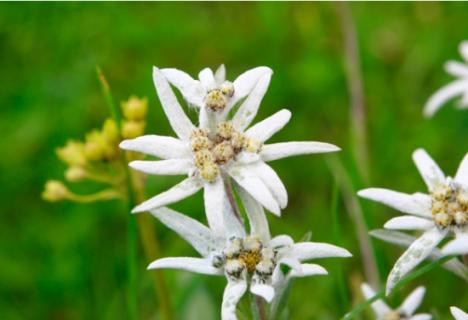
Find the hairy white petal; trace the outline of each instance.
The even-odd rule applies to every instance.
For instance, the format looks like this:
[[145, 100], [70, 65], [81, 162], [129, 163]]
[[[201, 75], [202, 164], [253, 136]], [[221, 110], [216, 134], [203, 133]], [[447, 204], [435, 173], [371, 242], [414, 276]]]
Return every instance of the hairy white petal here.
[[272, 144], [264, 145], [260, 153], [261, 158], [265, 161], [271, 161], [288, 157], [306, 154], [326, 153], [331, 152], [335, 152], [341, 150], [336, 146], [331, 144], [320, 142], [284, 142], [282, 143], [276, 143]]
[[319, 265], [315, 264], [301, 264], [301, 268], [300, 272], [297, 270], [293, 269], [289, 272], [288, 276], [293, 278], [296, 277], [303, 277], [317, 275], [327, 275], [328, 273], [326, 269]]
[[202, 107], [204, 97], [207, 93], [199, 81], [195, 80], [188, 74], [180, 70], [172, 68], [168, 68], [164, 69], [160, 69], [169, 82], [177, 88], [181, 92], [183, 96], [189, 103], [198, 107]]
[[256, 124], [244, 132], [249, 137], [254, 138], [263, 142], [264, 142], [280, 130], [287, 124], [291, 117], [291, 113], [288, 109], [283, 109], [269, 117]]
[[467, 320], [468, 318], [468, 313], [466, 313], [460, 309], [456, 307], [452, 306], [450, 309], [451, 313], [455, 319], [456, 320]]
[[380, 188], [368, 188], [358, 192], [358, 196], [371, 200], [379, 202], [404, 213], [426, 217], [431, 217], [431, 200], [430, 196], [421, 193], [407, 194], [386, 189]]
[[263, 297], [267, 302], [271, 302], [273, 299], [275, 295], [275, 291], [273, 287], [269, 285], [265, 284], [262, 284], [256, 283], [252, 285], [251, 284], [250, 291], [255, 295]]
[[249, 222], [250, 230], [250, 234], [258, 236], [264, 242], [270, 241], [270, 234], [268, 222], [263, 208], [245, 189], [238, 185], [237, 186], [237, 190], [245, 209]]
[[466, 188], [468, 188], [468, 152], [464, 157], [458, 168], [457, 172], [454, 179], [455, 179], [455, 181], [461, 184]]
[[236, 312], [237, 304], [247, 289], [247, 284], [245, 280], [241, 280], [239, 281], [229, 281], [224, 291], [222, 305], [222, 312], [221, 316], [222, 320], [237, 320]]
[[404, 315], [409, 316], [413, 315], [413, 314], [420, 305], [422, 301], [426, 291], [424, 287], [420, 286], [410, 293], [410, 295], [403, 301], [402, 305], [398, 308]]
[[455, 239], [450, 241], [447, 244], [446, 243], [442, 249], [442, 253], [445, 255], [464, 255], [468, 254], [468, 234], [457, 234]]
[[461, 55], [466, 62], [468, 62], [468, 41], [466, 40], [465, 40], [461, 42], [459, 46], [459, 51]]
[[119, 146], [120, 148], [125, 150], [143, 153], [165, 159], [187, 158], [191, 156], [189, 145], [181, 140], [172, 137], [153, 135], [145, 135], [136, 138], [122, 141]]
[[430, 320], [432, 319], [432, 315], [428, 314], [419, 314], [415, 315], [409, 318], [409, 320]]
[[217, 84], [222, 84], [226, 79], [226, 72], [224, 64], [221, 64], [216, 71], [214, 77]]
[[166, 207], [156, 209], [151, 211], [151, 214], [161, 221], [161, 222], [181, 236], [185, 240], [204, 257], [209, 257], [210, 253], [216, 250], [220, 249], [217, 243], [217, 239], [213, 234], [211, 230], [196, 220]]
[[427, 257], [429, 256], [434, 249], [446, 235], [447, 231], [441, 231], [436, 228], [434, 228], [427, 231], [410, 246], [396, 262], [387, 279], [386, 294], [390, 294], [396, 284], [407, 274], [412, 270]]
[[198, 179], [192, 178], [187, 178], [178, 184], [174, 186], [166, 191], [159, 194], [149, 199], [135, 207], [132, 211], [132, 213], [138, 213], [165, 206], [183, 199], [192, 195], [202, 188], [202, 185]]
[[168, 159], [170, 160], [152, 161], [137, 160], [129, 163], [129, 166], [134, 169], [148, 174], [161, 175], [184, 175], [189, 173], [194, 166], [192, 159]]
[[311, 259], [333, 257], [352, 257], [351, 253], [347, 250], [343, 248], [333, 245], [327, 243], [309, 242], [301, 242], [299, 243], [295, 243], [289, 251], [289, 255], [293, 256], [302, 261]]
[[292, 246], [294, 243], [293, 239], [288, 235], [279, 235], [277, 236], [276, 236], [269, 241], [268, 246], [272, 248], [276, 248], [283, 247]]
[[[401, 232], [391, 230], [377, 229], [369, 232], [370, 235], [381, 240], [397, 245], [401, 247], [406, 248], [410, 246], [417, 238]], [[450, 260], [443, 264], [444, 268], [452, 272], [466, 281], [468, 281], [468, 268], [461, 262], [455, 258]], [[432, 260], [436, 260], [440, 259], [443, 255], [440, 249], [434, 248], [432, 252], [429, 257]]]
[[468, 65], [461, 63], [457, 61], [449, 61], [445, 63], [444, 67], [447, 73], [448, 73], [457, 77], [468, 77]]
[[429, 99], [426, 104], [424, 108], [424, 114], [426, 117], [430, 117], [434, 115], [446, 102], [453, 98], [462, 94], [467, 90], [468, 84], [468, 79], [463, 79], [454, 81], [443, 87], [434, 93]]
[[193, 124], [184, 112], [172, 90], [166, 78], [162, 72], [157, 68], [153, 66], [153, 79], [159, 99], [172, 128], [179, 138], [183, 140], [188, 140], [190, 134], [194, 128]]
[[[377, 318], [377, 319], [381, 319], [385, 316], [384, 315], [391, 311], [391, 310], [385, 303], [385, 302], [380, 299], [377, 300], [371, 304], [371, 306]], [[364, 283], [362, 284], [361, 285], [361, 290], [366, 300], [370, 299], [376, 295], [376, 293], [368, 284]]]
[[239, 131], [244, 131], [250, 124], [256, 115], [261, 102], [268, 88], [269, 83], [271, 78], [271, 74], [265, 74], [260, 78], [255, 86], [243, 103], [242, 103], [232, 119], [232, 123], [235, 128]]
[[236, 182], [250, 193], [254, 199], [261, 203], [264, 207], [276, 215], [280, 216], [280, 209], [277, 202], [269, 190], [261, 179], [257, 177], [254, 173], [247, 169], [240, 166], [234, 166], [229, 169], [229, 174]]
[[234, 95], [230, 100], [228, 105], [226, 109], [226, 113], [229, 112], [232, 107], [241, 99], [245, 97], [250, 93], [261, 77], [272, 73], [271, 69], [267, 67], [261, 66], [262, 67], [257, 67], [249, 70], [243, 73], [236, 78], [233, 83], [234, 87]]
[[275, 171], [268, 165], [264, 161], [259, 161], [252, 164], [248, 167], [251, 170], [260, 178], [271, 193], [275, 198], [279, 205], [282, 210], [287, 206], [288, 200], [288, 195], [285, 187], [283, 183]]
[[439, 186], [445, 183], [445, 176], [444, 174], [437, 164], [429, 155], [424, 149], [418, 149], [413, 152], [413, 160], [419, 171], [429, 190], [432, 191]]
[[201, 83], [202, 83], [206, 90], [209, 90], [215, 87], [217, 85], [216, 84], [213, 72], [210, 68], [206, 68], [200, 71], [198, 76]]
[[149, 265], [147, 269], [180, 269], [202, 274], [213, 275], [221, 275], [223, 274], [222, 270], [217, 268], [213, 267], [210, 261], [206, 259], [199, 258], [185, 257], [171, 257], [159, 259], [153, 262]]
[[426, 219], [412, 216], [402, 216], [396, 217], [391, 219], [385, 223], [384, 228], [388, 229], [405, 230], [426, 230], [430, 228], [434, 227], [434, 221]]

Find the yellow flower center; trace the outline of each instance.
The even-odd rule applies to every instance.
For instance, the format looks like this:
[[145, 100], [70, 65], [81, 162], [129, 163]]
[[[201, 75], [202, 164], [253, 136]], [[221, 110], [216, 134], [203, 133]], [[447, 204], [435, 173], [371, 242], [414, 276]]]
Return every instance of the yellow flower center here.
[[431, 193], [432, 203], [432, 218], [437, 225], [444, 228], [456, 226], [464, 226], [468, 221], [468, 192], [455, 185], [443, 185], [436, 189]]
[[193, 131], [190, 137], [190, 143], [194, 158], [195, 164], [201, 177], [207, 181], [212, 182], [218, 177], [220, 171], [219, 166], [226, 164], [236, 157], [235, 156], [244, 150], [254, 153], [258, 153], [262, 146], [261, 141], [249, 138], [242, 133], [235, 130], [231, 123], [227, 122], [222, 122], [217, 125], [216, 132], [210, 135], [209, 130], [197, 128]]
[[224, 110], [227, 104], [229, 98], [233, 97], [234, 91], [234, 87], [232, 83], [228, 81], [226, 81], [218, 87], [213, 89], [209, 90], [204, 100], [206, 107], [210, 110], [214, 112]]
[[402, 320], [401, 314], [397, 311], [390, 311], [384, 315], [383, 320]]

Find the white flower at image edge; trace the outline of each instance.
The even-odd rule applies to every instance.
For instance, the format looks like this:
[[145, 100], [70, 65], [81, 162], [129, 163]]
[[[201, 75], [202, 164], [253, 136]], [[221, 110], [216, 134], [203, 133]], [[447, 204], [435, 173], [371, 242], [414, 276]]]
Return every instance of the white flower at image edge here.
[[445, 255], [461, 255], [468, 254], [468, 153], [463, 159], [454, 178], [446, 177], [434, 160], [422, 149], [418, 149], [413, 154], [413, 159], [419, 171], [429, 190], [429, 194], [420, 193], [408, 194], [380, 188], [372, 188], [359, 191], [358, 196], [382, 203], [406, 214], [392, 219], [385, 224], [383, 228], [397, 230], [418, 230], [423, 232], [421, 236], [415, 240], [396, 262], [388, 277], [386, 290], [388, 295], [398, 281], [431, 254], [441, 241], [449, 235], [453, 234], [455, 238], [444, 245], [441, 252]]
[[458, 78], [456, 80], [441, 88], [430, 97], [424, 108], [424, 114], [426, 117], [430, 117], [436, 113], [442, 106], [450, 100], [458, 96], [462, 96], [457, 106], [460, 108], [468, 108], [468, 41], [463, 41], [459, 46], [459, 50], [462, 57], [465, 61], [464, 62], [452, 61], [448, 61], [445, 65], [446, 72]]
[[455, 320], [468, 320], [468, 313], [466, 313], [460, 309], [456, 307], [452, 306], [450, 309], [451, 313]]
[[[377, 300], [373, 302], [371, 306], [373, 310], [377, 320], [399, 320], [403, 319], [408, 320], [429, 320], [433, 317], [429, 314], [413, 314], [421, 304], [425, 293], [425, 287], [418, 287], [408, 296], [398, 308], [394, 309], [390, 308], [385, 302], [381, 300]], [[369, 285], [365, 283], [361, 285], [361, 289], [365, 298], [368, 300], [377, 294]]]
[[[288, 142], [268, 144], [263, 143], [281, 129], [289, 121], [291, 113], [284, 109], [247, 129], [255, 116], [269, 83], [272, 73], [269, 68], [259, 67], [246, 72], [235, 80], [231, 99], [236, 96], [236, 91], [242, 91], [239, 97], [248, 93], [230, 120], [220, 122], [216, 119], [208, 119], [204, 126], [195, 127], [183, 110], [164, 75], [156, 66], [153, 71], [154, 83], [163, 108], [178, 138], [155, 135], [147, 135], [124, 141], [119, 145], [122, 149], [139, 152], [162, 159], [154, 161], [135, 161], [130, 163], [130, 167], [148, 174], [163, 175], [189, 175], [186, 179], [168, 190], [153, 197], [134, 208], [133, 213], [146, 211], [168, 205], [190, 196], [203, 188], [206, 214], [209, 226], [215, 233], [223, 234], [221, 212], [226, 202], [225, 179], [230, 176], [235, 182], [237, 188], [241, 187], [248, 191], [257, 201], [274, 214], [280, 215], [280, 209], [287, 205], [288, 197], [285, 187], [276, 173], [266, 162], [296, 155], [338, 151], [339, 148], [331, 144], [319, 142]], [[207, 78], [214, 77], [212, 72], [205, 72]], [[209, 110], [210, 113], [218, 114], [219, 110]]]
[[[276, 289], [284, 287], [284, 283], [295, 277], [302, 277], [316, 275], [324, 275], [328, 273], [322, 266], [302, 262], [312, 259], [331, 257], [351, 257], [350, 253], [344, 249], [327, 243], [303, 242], [295, 243], [288, 235], [282, 235], [271, 238], [263, 209], [246, 191], [241, 191], [240, 195], [245, 205], [250, 223], [251, 233], [247, 235], [242, 225], [227, 207], [224, 211], [224, 222], [229, 233], [222, 236], [214, 234], [209, 228], [189, 217], [168, 208], [162, 208], [151, 210], [152, 214], [168, 227], [176, 232], [184, 239], [200, 254], [202, 258], [186, 257], [171, 257], [159, 259], [150, 264], [148, 269], [160, 269], [164, 268], [181, 269], [202, 274], [226, 276], [228, 282], [224, 291], [221, 314], [223, 320], [236, 320], [236, 305], [249, 287], [253, 294], [263, 297], [266, 301], [271, 302], [275, 297]], [[283, 274], [280, 265], [287, 265], [290, 269], [287, 274]]]

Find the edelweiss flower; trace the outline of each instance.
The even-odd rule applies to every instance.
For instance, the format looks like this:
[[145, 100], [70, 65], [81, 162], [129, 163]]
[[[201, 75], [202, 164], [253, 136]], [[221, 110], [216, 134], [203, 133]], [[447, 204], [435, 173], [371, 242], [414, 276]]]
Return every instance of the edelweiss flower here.
[[[287, 206], [287, 192], [276, 172], [265, 162], [295, 155], [336, 151], [340, 148], [330, 144], [318, 142], [292, 142], [263, 144], [289, 121], [291, 114], [288, 110], [282, 110], [246, 130], [256, 114], [261, 101], [267, 89], [271, 75], [268, 68], [262, 67], [247, 72], [234, 81], [234, 90], [242, 91], [238, 95], [234, 92], [231, 99], [236, 99], [245, 95], [247, 87], [252, 89], [230, 121], [209, 120], [206, 124], [195, 127], [180, 106], [165, 76], [158, 68], [154, 68], [153, 76], [159, 98], [170, 123], [178, 138], [154, 135], [148, 135], [124, 141], [120, 145], [123, 149], [145, 153], [163, 159], [159, 161], [135, 161], [130, 163], [130, 167], [149, 174], [168, 175], [189, 175], [186, 179], [170, 189], [157, 195], [134, 208], [133, 213], [146, 211], [173, 203], [189, 196], [204, 188], [205, 209], [210, 227], [215, 233], [223, 233], [221, 212], [226, 203], [225, 186], [226, 178], [231, 176], [238, 186], [245, 189], [266, 208], [275, 214], [280, 215], [280, 208]], [[205, 69], [200, 76], [202, 83], [207, 84], [206, 74], [213, 74]], [[217, 114], [223, 110], [215, 109], [206, 112]], [[217, 71], [217, 78], [224, 79], [219, 74], [224, 72]], [[180, 82], [179, 87], [185, 87]]]
[[422, 230], [423, 234], [418, 238], [398, 260], [389, 275], [387, 282], [387, 294], [391, 291], [395, 284], [405, 275], [431, 254], [434, 248], [447, 236], [451, 234], [455, 234], [455, 239], [447, 243], [441, 251], [446, 255], [463, 255], [468, 253], [468, 154], [462, 161], [454, 178], [446, 177], [431, 157], [422, 149], [418, 149], [413, 154], [413, 159], [429, 190], [429, 194], [415, 193], [410, 195], [385, 189], [375, 188], [366, 189], [359, 192], [359, 196], [385, 204], [408, 215], [397, 217], [390, 220], [383, 226], [387, 229], [412, 230]]
[[449, 100], [457, 96], [461, 96], [458, 106], [460, 108], [468, 108], [468, 41], [463, 41], [459, 47], [460, 54], [465, 59], [464, 64], [456, 61], [448, 61], [445, 66], [446, 72], [456, 77], [458, 79], [443, 87], [430, 97], [424, 108], [424, 112], [425, 116], [430, 117]]
[[451, 313], [455, 319], [456, 320], [468, 320], [468, 313], [463, 312], [462, 310], [456, 307], [452, 306], [450, 309]]
[[[275, 297], [275, 287], [291, 277], [301, 277], [315, 275], [328, 274], [322, 266], [302, 262], [311, 259], [329, 257], [347, 257], [351, 256], [347, 250], [325, 243], [303, 242], [295, 243], [288, 235], [282, 235], [271, 238], [262, 207], [244, 191], [241, 196], [245, 203], [251, 226], [251, 234], [247, 236], [245, 230], [230, 210], [224, 210], [224, 222], [228, 231], [224, 236], [215, 235], [210, 229], [193, 219], [168, 208], [162, 208], [151, 210], [152, 214], [168, 227], [175, 231], [195, 248], [202, 257], [198, 258], [188, 257], [172, 257], [159, 259], [150, 264], [148, 269], [158, 269], [165, 268], [182, 269], [198, 273], [212, 275], [225, 275], [228, 281], [224, 293], [222, 305], [222, 320], [229, 320], [236, 319], [236, 308], [237, 304], [249, 286], [252, 293], [262, 297], [269, 302]], [[280, 267], [283, 263], [291, 268], [287, 275], [283, 275]]]
[[[376, 301], [371, 305], [376, 317], [376, 320], [429, 320], [433, 317], [429, 314], [419, 314], [413, 315], [416, 310], [420, 305], [424, 296], [425, 292], [425, 288], [421, 286], [415, 289], [403, 302], [397, 309], [391, 309], [384, 301], [380, 300]], [[365, 283], [361, 285], [361, 289], [365, 298], [368, 299], [372, 298], [376, 294], [369, 285]]]

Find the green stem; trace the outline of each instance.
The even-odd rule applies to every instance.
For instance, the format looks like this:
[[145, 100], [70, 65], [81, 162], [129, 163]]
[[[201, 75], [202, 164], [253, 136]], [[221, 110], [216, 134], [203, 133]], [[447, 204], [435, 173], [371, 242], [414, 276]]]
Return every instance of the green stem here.
[[106, 189], [96, 193], [87, 195], [81, 195], [75, 194], [71, 192], [67, 193], [67, 198], [70, 200], [81, 203], [88, 203], [98, 201], [109, 200], [113, 199], [124, 198], [124, 197], [119, 191], [112, 189]]
[[[440, 259], [434, 261], [414, 271], [404, 278], [399, 281], [395, 286], [393, 290], [394, 293], [408, 283], [421, 276], [429, 271], [453, 258], [452, 256], [447, 256]], [[341, 318], [341, 320], [347, 320], [355, 318], [358, 315], [370, 305], [377, 300], [385, 297], [385, 288], [376, 294], [371, 298], [365, 301], [358, 305], [352, 310]]]

